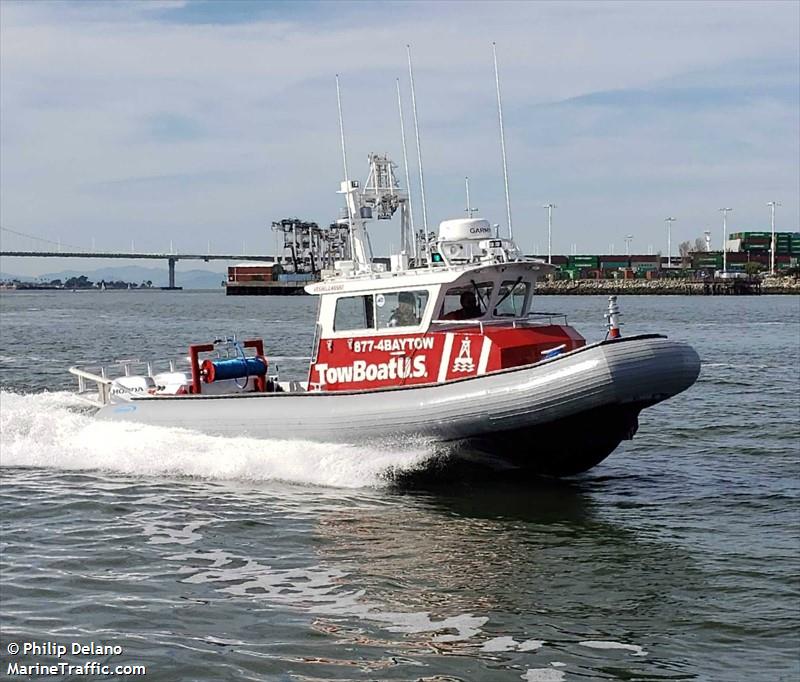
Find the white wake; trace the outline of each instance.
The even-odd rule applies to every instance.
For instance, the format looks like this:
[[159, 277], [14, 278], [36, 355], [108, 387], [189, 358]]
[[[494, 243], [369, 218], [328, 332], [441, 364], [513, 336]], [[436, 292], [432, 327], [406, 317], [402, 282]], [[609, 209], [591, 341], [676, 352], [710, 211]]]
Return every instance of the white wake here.
[[21, 394], [0, 390], [0, 467], [33, 467], [69, 470], [98, 470], [137, 475], [185, 476], [207, 479], [278, 480], [301, 484], [351, 488], [383, 486], [387, 484], [387, 472], [407, 471], [419, 468], [430, 458], [431, 452], [423, 447], [377, 449], [297, 440], [268, 440], [214, 437], [179, 429], [95, 420], [84, 408], [84, 404], [70, 393]]

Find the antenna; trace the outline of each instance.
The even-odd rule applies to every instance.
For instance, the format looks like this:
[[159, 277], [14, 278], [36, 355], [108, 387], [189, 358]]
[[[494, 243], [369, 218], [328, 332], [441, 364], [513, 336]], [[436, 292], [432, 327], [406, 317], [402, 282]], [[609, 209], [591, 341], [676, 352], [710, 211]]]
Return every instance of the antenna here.
[[502, 155], [504, 179], [509, 238], [513, 240], [513, 232], [510, 203], [506, 151], [505, 144], [503, 119], [498, 66], [496, 51], [496, 43], [492, 41], [492, 47], [494, 63], [499, 122], [501, 147]]
[[344, 180], [349, 183], [349, 176], [346, 152], [345, 137], [343, 125], [343, 120], [341, 100], [339, 76], [337, 73], [335, 76], [339, 124], [340, 130], [341, 146], [343, 161]]
[[[339, 75], [335, 74], [337, 102], [343, 164], [344, 176], [345, 183], [349, 193], [350, 187], [349, 176], [347, 160], [341, 101]], [[355, 246], [353, 238], [353, 215], [351, 210], [349, 196], [345, 196], [348, 214], [348, 222], [350, 242], [351, 258], [356, 259]]]
[[465, 179], [466, 201], [466, 207], [465, 211], [470, 219], [473, 217], [473, 213], [478, 211], [478, 209], [471, 206], [469, 184], [469, 178], [468, 175]]
[[417, 152], [420, 184], [424, 234], [426, 241], [428, 234], [427, 211], [426, 205], [424, 185], [424, 180], [418, 120], [413, 73], [410, 45], [407, 45], [407, 52], [411, 93], [413, 114]]
[[411, 187], [404, 127], [404, 122], [399, 77], [396, 82], [402, 146], [406, 185], [408, 196], [408, 210], [412, 240], [412, 245], [414, 260], [416, 261], [418, 257], [416, 234], [414, 223], [413, 210], [411, 198]]

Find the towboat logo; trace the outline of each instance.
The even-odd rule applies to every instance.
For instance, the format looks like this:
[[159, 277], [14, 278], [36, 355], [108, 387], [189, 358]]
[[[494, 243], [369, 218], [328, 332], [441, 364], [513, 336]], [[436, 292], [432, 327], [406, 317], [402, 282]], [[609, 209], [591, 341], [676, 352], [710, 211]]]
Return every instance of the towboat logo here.
[[350, 366], [331, 367], [326, 363], [318, 363], [314, 367], [318, 373], [320, 385], [343, 383], [371, 382], [413, 378], [421, 378], [427, 376], [426, 355], [419, 355], [412, 358], [394, 357], [383, 363], [371, 363], [361, 360], [356, 360]]
[[458, 356], [455, 360], [452, 367], [452, 372], [467, 373], [473, 372], [475, 367], [471, 354], [471, 338], [463, 338]]

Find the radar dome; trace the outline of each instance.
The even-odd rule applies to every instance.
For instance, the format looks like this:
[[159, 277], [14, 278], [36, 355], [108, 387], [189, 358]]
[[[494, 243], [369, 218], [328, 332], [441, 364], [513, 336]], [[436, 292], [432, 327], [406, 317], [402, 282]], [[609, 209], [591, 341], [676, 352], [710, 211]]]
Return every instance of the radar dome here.
[[493, 237], [493, 231], [488, 221], [484, 219], [470, 218], [443, 220], [439, 226], [439, 239], [445, 241], [479, 240]]

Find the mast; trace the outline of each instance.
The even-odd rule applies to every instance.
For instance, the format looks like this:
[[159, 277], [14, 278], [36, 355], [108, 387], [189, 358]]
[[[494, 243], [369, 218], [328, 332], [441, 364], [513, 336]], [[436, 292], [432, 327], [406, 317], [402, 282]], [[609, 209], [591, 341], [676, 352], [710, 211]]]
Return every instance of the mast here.
[[509, 237], [513, 241], [513, 232], [510, 201], [506, 152], [500, 87], [499, 74], [496, 50], [496, 43], [492, 41], [492, 46], [496, 86], [500, 136], [502, 156], [506, 202]]
[[349, 178], [344, 131], [339, 78], [336, 73], [336, 91], [343, 162], [344, 180], [341, 184], [341, 193], [345, 194], [348, 216], [348, 223], [353, 266], [356, 271], [370, 271], [372, 267], [371, 250], [366, 236], [360, 208], [358, 182], [351, 182]]
[[406, 187], [408, 193], [407, 204], [408, 221], [410, 226], [412, 251], [415, 263], [418, 259], [418, 254], [416, 234], [414, 223], [413, 210], [411, 198], [411, 186], [409, 169], [407, 151], [401, 95], [399, 77], [396, 82], [402, 146], [405, 175]]
[[417, 108], [416, 103], [410, 45], [407, 45], [407, 52], [412, 104], [418, 162], [418, 166], [420, 179], [420, 186], [422, 209], [424, 235], [425, 243], [427, 243], [428, 233], [427, 211], [424, 184], [424, 179], [420, 141]]

